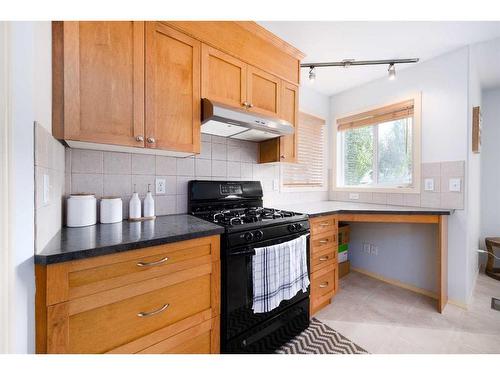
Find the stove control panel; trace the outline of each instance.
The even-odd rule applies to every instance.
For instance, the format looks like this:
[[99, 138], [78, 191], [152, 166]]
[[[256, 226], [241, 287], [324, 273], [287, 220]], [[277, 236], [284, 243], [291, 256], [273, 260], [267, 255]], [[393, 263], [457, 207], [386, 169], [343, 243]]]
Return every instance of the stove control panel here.
[[241, 195], [243, 194], [241, 185], [239, 184], [221, 184], [220, 187], [220, 191], [221, 195]]
[[227, 239], [230, 246], [246, 245], [247, 244], [270, 240], [276, 239], [277, 243], [280, 243], [280, 237], [288, 237], [292, 234], [308, 233], [309, 229], [309, 223], [306, 219], [299, 222], [291, 223], [273, 226], [268, 226], [261, 229], [256, 229], [227, 234]]

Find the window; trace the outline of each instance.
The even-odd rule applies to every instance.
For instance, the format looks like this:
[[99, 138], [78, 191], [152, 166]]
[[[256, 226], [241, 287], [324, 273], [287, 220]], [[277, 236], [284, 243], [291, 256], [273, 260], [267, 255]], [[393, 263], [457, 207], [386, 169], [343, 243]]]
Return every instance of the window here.
[[415, 100], [413, 99], [342, 118], [337, 120], [338, 141], [337, 154], [337, 188], [411, 189], [416, 189], [414, 182], [418, 181], [419, 165], [417, 148], [419, 148], [418, 138], [415, 114]]
[[283, 187], [289, 187], [326, 188], [326, 165], [325, 161], [326, 153], [326, 131], [325, 120], [302, 112], [299, 115], [299, 120], [297, 126], [297, 163], [291, 163], [283, 166]]

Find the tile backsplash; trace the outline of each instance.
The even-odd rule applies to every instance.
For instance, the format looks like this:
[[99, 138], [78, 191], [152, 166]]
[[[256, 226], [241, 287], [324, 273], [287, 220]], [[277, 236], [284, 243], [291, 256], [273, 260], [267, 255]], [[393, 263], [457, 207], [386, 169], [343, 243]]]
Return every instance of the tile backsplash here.
[[[120, 196], [124, 203], [124, 217], [128, 217], [128, 202], [134, 187], [143, 198], [150, 184], [154, 196], [157, 215], [161, 215], [187, 212], [187, 185], [189, 180], [197, 179], [220, 180], [260, 180], [263, 186], [265, 205], [271, 205], [291, 198], [295, 199], [323, 200], [327, 199], [327, 193], [284, 193], [274, 190], [275, 181], [280, 179], [280, 166], [276, 164], [258, 164], [258, 143], [235, 140], [202, 134], [200, 155], [184, 158], [76, 149], [66, 148], [66, 191], [72, 193], [95, 193], [98, 198], [104, 196]], [[155, 180], [158, 177], [166, 179], [166, 194], [155, 194]]]
[[[331, 199], [342, 201], [353, 201], [358, 202], [405, 206], [452, 209], [464, 209], [464, 191], [465, 161], [449, 161], [447, 162], [422, 163], [421, 174], [421, 184], [420, 193], [416, 194], [408, 193], [394, 193], [358, 192], [359, 196], [358, 200], [349, 199], [349, 192], [334, 191]], [[450, 191], [449, 189], [450, 179], [456, 179], [460, 180], [460, 192]], [[425, 191], [425, 179], [432, 179], [433, 185], [433, 191]]]

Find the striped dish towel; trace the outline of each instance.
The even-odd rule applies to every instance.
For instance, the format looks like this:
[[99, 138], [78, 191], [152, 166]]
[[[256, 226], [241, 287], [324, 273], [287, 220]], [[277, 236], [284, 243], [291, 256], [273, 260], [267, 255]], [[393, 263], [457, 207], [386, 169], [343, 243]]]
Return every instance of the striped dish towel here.
[[296, 239], [283, 243], [267, 247], [255, 248], [255, 254], [252, 261], [253, 271], [252, 275], [253, 279], [253, 309], [254, 313], [261, 313], [268, 312], [278, 307], [281, 301], [291, 299], [301, 290], [305, 292], [310, 283], [308, 275], [307, 264], [307, 234]]

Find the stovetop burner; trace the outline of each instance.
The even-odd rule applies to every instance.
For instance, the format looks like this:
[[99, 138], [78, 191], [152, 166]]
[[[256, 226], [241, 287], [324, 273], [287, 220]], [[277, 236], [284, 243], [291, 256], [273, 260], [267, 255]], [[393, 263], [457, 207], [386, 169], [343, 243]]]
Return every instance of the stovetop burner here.
[[269, 221], [277, 219], [288, 218], [293, 217], [299, 214], [293, 212], [269, 208], [257, 207], [250, 207], [246, 208], [240, 208], [224, 210], [216, 210], [196, 215], [208, 221], [226, 226], [236, 226], [251, 223], [255, 223], [263, 221]]

